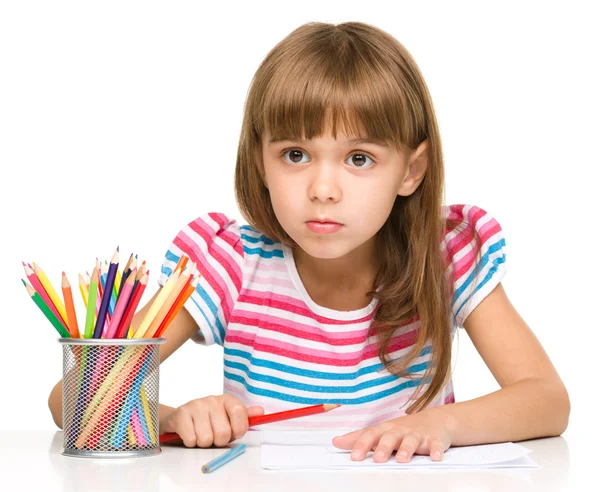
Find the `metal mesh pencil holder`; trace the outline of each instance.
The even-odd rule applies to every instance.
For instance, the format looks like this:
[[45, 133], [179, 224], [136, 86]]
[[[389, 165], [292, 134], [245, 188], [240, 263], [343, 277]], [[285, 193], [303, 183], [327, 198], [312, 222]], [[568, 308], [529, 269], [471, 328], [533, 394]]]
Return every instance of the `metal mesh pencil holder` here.
[[60, 338], [63, 349], [63, 377], [62, 400], [64, 440], [62, 454], [68, 456], [99, 458], [136, 457], [153, 455], [161, 453], [159, 442], [159, 386], [160, 344], [165, 342], [166, 338], [136, 339], [102, 339]]

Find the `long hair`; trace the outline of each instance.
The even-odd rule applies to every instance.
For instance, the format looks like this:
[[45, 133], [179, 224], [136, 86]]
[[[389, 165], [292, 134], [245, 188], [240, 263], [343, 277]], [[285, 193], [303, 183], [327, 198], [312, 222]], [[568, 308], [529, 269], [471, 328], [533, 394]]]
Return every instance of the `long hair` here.
[[[264, 234], [293, 248], [298, 247], [276, 219], [267, 188], [264, 184], [261, 139], [265, 131], [276, 139], [287, 137], [311, 139], [331, 127], [334, 139], [340, 126], [347, 135], [358, 137], [362, 133], [414, 150], [423, 140], [429, 139], [427, 171], [418, 188], [409, 196], [397, 196], [390, 215], [377, 234], [377, 249], [381, 263], [368, 298], [379, 298], [370, 331], [379, 341], [379, 359], [392, 374], [413, 379], [406, 370], [421, 353], [427, 343], [431, 343], [430, 363], [414, 393], [406, 413], [422, 410], [432, 401], [451, 377], [452, 329], [451, 300], [454, 293], [450, 257], [441, 246], [446, 233], [452, 229], [480, 241], [474, 231], [461, 229], [461, 220], [442, 217], [444, 198], [444, 169], [440, 136], [431, 98], [419, 69], [406, 48], [391, 35], [373, 26], [357, 22], [334, 24], [312, 22], [298, 27], [275, 46], [265, 57], [252, 80], [246, 100], [235, 169], [235, 193], [240, 212], [250, 225]], [[403, 357], [392, 361], [389, 356], [389, 343], [399, 327], [409, 331], [418, 319], [421, 327], [408, 332], [414, 338], [412, 348]], [[416, 399], [419, 388], [424, 390]]]

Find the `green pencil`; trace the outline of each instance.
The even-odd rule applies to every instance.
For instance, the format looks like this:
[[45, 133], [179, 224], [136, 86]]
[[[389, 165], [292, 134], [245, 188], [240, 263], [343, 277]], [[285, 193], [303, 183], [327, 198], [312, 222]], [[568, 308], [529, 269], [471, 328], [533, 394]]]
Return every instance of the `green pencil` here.
[[42, 298], [32, 287], [23, 280], [22, 280], [30, 296], [54, 327], [63, 338], [70, 338], [71, 336], [69, 332], [67, 331], [59, 320]]
[[84, 338], [92, 338], [93, 336], [95, 324], [95, 310], [97, 297], [98, 283], [98, 270], [95, 266], [90, 280], [90, 284], [86, 317], [85, 329], [84, 334]]

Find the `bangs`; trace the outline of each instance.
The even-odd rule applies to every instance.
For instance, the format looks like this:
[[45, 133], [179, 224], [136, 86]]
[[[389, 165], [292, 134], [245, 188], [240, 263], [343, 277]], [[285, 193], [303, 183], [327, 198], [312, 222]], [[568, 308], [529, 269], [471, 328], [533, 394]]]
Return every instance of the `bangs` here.
[[401, 76], [399, 65], [381, 56], [373, 56], [371, 50], [362, 49], [354, 43], [321, 43], [314, 39], [299, 49], [292, 50], [263, 72], [271, 74], [268, 79], [257, 81], [262, 93], [255, 107], [251, 108], [253, 128], [257, 142], [266, 131], [273, 140], [290, 139], [311, 139], [329, 132], [336, 138], [339, 131], [353, 138], [368, 138], [387, 142], [399, 149], [404, 145], [414, 149], [424, 137], [423, 124], [414, 108], [418, 106], [407, 91], [408, 86]]

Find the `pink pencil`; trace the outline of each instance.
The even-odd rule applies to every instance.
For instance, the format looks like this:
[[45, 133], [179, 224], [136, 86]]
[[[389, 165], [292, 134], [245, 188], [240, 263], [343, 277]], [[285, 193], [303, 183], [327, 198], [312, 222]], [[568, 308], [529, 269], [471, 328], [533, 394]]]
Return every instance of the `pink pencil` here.
[[114, 338], [121, 319], [127, 306], [134, 284], [137, 271], [135, 267], [128, 276], [122, 289], [119, 295], [115, 309], [104, 338]]

